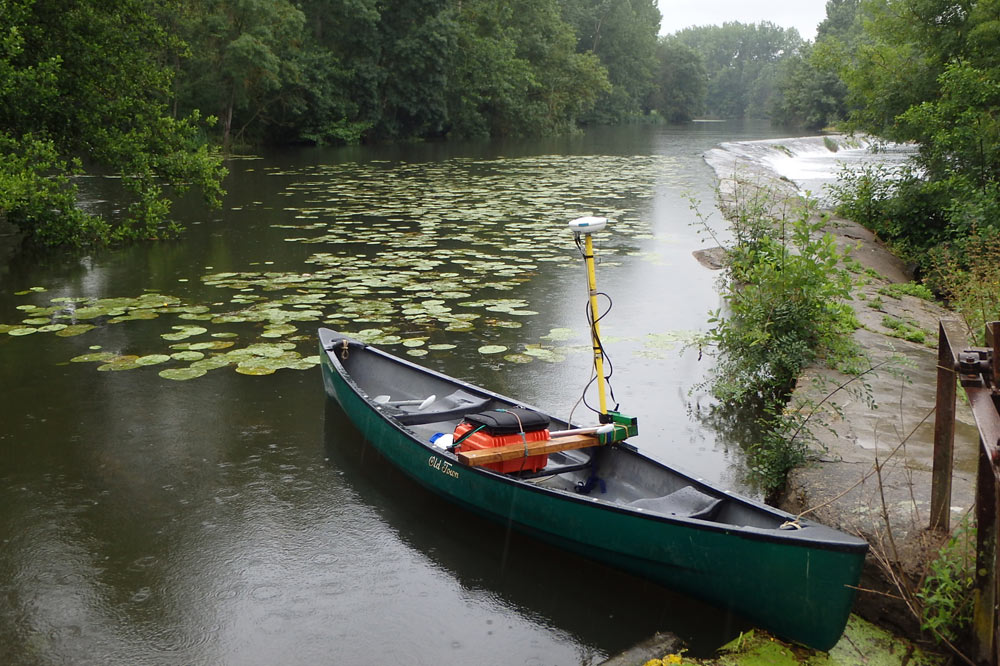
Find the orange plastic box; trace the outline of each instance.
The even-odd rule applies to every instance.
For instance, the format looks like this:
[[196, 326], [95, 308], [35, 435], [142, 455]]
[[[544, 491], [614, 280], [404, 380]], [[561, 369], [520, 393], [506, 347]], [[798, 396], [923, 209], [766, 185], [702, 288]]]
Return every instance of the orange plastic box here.
[[[508, 435], [491, 435], [482, 430], [471, 435], [461, 442], [459, 449], [469, 451], [521, 443], [524, 441], [520, 433]], [[547, 464], [548, 454], [533, 456], [484, 465], [486, 468], [505, 474], [523, 471], [535, 472], [544, 468]], [[544, 429], [531, 432], [523, 433], [528, 442], [550, 440], [549, 429]], [[458, 425], [454, 432], [455, 440], [477, 426], [464, 422]]]

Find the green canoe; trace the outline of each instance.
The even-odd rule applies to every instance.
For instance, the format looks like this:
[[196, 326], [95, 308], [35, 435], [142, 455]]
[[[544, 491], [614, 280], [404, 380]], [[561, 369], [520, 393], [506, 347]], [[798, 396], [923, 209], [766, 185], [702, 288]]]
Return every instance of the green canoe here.
[[324, 387], [359, 430], [384, 456], [420, 484], [463, 507], [570, 550], [729, 609], [781, 637], [824, 651], [838, 642], [850, 613], [868, 545], [861, 539], [706, 485], [642, 454], [628, 442], [599, 443], [593, 435], [559, 436], [578, 427], [546, 415], [550, 440], [532, 445], [522, 433], [513, 437], [526, 448], [575, 439], [577, 445], [547, 453], [542, 468], [501, 473], [468, 459], [454, 432], [468, 415], [504, 413], [525, 414], [522, 403], [417, 365], [325, 328], [319, 330]]

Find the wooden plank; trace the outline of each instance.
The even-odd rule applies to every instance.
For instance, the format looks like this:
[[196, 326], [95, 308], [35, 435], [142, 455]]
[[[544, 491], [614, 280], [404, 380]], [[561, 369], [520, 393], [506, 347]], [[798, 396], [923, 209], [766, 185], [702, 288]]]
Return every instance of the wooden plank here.
[[519, 443], [497, 447], [466, 451], [458, 450], [457, 455], [459, 461], [467, 465], [476, 466], [518, 459], [528, 456], [540, 455], [567, 450], [584, 448], [601, 445], [599, 439], [592, 435], [572, 435], [545, 440], [523, 443]]

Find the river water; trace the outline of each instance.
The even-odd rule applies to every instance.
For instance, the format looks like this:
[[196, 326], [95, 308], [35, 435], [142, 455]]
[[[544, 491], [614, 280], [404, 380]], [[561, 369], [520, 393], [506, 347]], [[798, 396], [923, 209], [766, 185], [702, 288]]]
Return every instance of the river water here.
[[[709, 402], [700, 386], [710, 361], [687, 343], [707, 328], [708, 311], [719, 306], [713, 275], [691, 257], [703, 245], [692, 200], [715, 221], [714, 176], [704, 154], [719, 145], [789, 136], [764, 124], [696, 123], [681, 127], [627, 127], [541, 141], [299, 150], [231, 161], [224, 208], [209, 212], [184, 198], [175, 210], [188, 228], [182, 239], [68, 258], [20, 259], [0, 271], [0, 662], [98, 664], [592, 664], [660, 630], [678, 633], [698, 652], [710, 651], [745, 627], [738, 618], [459, 512], [415, 486], [365, 447], [340, 410], [325, 401], [315, 355], [317, 325], [341, 329], [442, 371], [568, 416], [588, 379], [585, 270], [564, 225], [579, 214], [608, 215], [616, 222], [597, 237], [599, 287], [614, 299], [601, 331], [613, 364], [614, 403], [640, 421], [639, 447], [697, 476], [743, 493], [740, 452], [701, 421]], [[117, 181], [91, 177], [80, 182], [89, 207], [113, 210]]]

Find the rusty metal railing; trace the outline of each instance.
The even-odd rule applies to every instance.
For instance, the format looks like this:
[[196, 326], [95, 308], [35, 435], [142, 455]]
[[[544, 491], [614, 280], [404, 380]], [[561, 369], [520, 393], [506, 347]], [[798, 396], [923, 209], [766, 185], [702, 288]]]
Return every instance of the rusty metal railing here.
[[975, 505], [977, 528], [977, 550], [974, 595], [974, 658], [979, 662], [993, 666], [1000, 666], [1000, 622], [998, 608], [1000, 601], [1000, 563], [997, 543], [1000, 500], [1000, 322], [992, 322], [986, 325], [986, 347], [970, 347], [963, 327], [955, 320], [941, 320], [939, 326], [938, 365], [930, 528], [945, 531], [950, 530], [950, 508], [954, 453], [956, 383], [961, 384], [968, 398], [979, 433], [979, 456]]

